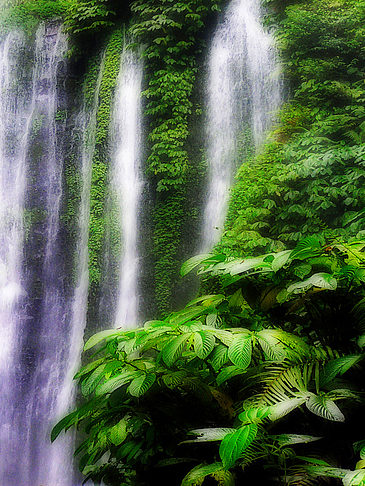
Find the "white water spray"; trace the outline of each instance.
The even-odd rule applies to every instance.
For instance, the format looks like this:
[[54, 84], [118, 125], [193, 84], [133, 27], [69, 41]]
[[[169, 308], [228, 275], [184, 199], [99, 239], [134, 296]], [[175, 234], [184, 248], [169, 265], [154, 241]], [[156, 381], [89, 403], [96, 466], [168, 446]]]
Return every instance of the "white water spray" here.
[[205, 205], [202, 236], [201, 253], [209, 250], [217, 243], [223, 230], [232, 179], [237, 162], [237, 143], [240, 132], [246, 127], [250, 130], [253, 143], [257, 148], [262, 141], [266, 130], [270, 127], [281, 101], [281, 78], [273, 38], [262, 26], [262, 14], [259, 0], [233, 0], [228, 7], [224, 19], [218, 26], [213, 38], [209, 56], [209, 65], [207, 99], [207, 140], [207, 154], [209, 169], [208, 193]]
[[141, 173], [141, 100], [142, 78], [142, 63], [133, 52], [127, 49], [123, 52], [115, 99], [115, 104], [113, 120], [112, 146], [116, 148], [113, 153], [113, 171], [112, 184], [113, 190], [117, 196], [121, 231], [122, 231], [122, 250], [119, 283], [119, 292], [115, 323], [115, 327], [127, 328], [136, 326], [138, 318], [138, 274], [139, 270], [138, 239], [138, 218], [142, 187], [143, 183]]

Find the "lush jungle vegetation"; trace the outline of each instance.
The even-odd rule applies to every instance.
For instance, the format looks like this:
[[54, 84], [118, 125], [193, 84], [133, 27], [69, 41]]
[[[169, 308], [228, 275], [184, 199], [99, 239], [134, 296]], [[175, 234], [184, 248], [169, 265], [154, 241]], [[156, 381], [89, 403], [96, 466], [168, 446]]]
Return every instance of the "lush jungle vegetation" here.
[[[365, 343], [365, 105], [364, 67], [365, 63], [365, 0], [267, 0], [267, 26], [274, 26], [283, 64], [287, 100], [277, 123], [259, 154], [251, 157], [239, 168], [232, 193], [225, 231], [218, 247], [209, 254], [195, 257], [182, 265], [182, 276], [197, 270], [202, 282], [201, 293], [181, 310], [171, 312], [176, 275], [184, 229], [195, 222], [188, 201], [191, 181], [198, 179], [201, 160], [193, 160], [190, 135], [200, 118], [200, 105], [196, 100], [202, 49], [223, 1], [193, 0], [139, 0], [122, 2], [111, 0], [32, 1], [12, 3], [1, 20], [3, 29], [25, 24], [31, 31], [40, 19], [62, 17], [73, 40], [70, 56], [78, 61], [104, 43], [106, 47], [92, 175], [89, 253], [91, 294], [97, 291], [100, 280], [100, 260], [106, 224], [103, 211], [108, 167], [105, 158], [111, 102], [119, 67], [119, 58], [123, 40], [119, 26], [125, 22], [125, 31], [144, 45], [148, 84], [144, 92], [148, 127], [147, 173], [154, 192], [152, 260], [157, 318], [132, 331], [110, 330], [93, 335], [85, 345], [84, 365], [76, 375], [82, 396], [78, 407], [53, 428], [52, 440], [72, 427], [79, 429], [81, 440], [76, 453], [84, 477], [109, 485], [144, 486], [159, 484], [194, 486], [256, 484], [365, 486], [365, 452], [363, 351]], [[86, 89], [94, 83], [98, 61], [96, 56], [85, 70]], [[70, 193], [74, 184], [71, 177], [68, 182]]]
[[[364, 34], [365, 2], [347, 0], [267, 1], [267, 24], [276, 26], [289, 100], [281, 110], [280, 119], [260, 153], [241, 165], [233, 188], [225, 234], [214, 252], [189, 259], [182, 267], [182, 276], [196, 269], [210, 295], [200, 295], [181, 310], [153, 320], [132, 331], [110, 330], [93, 335], [85, 345], [86, 363], [76, 375], [83, 397], [79, 407], [53, 428], [52, 440], [69, 427], [78, 427], [83, 438], [76, 452], [84, 476], [111, 485], [147, 485], [156, 484], [197, 485], [272, 484], [295, 485], [334, 484], [365, 485], [365, 454], [363, 349], [365, 342], [365, 249], [364, 230], [365, 94], [364, 77], [365, 39]], [[147, 95], [152, 118], [149, 169], [153, 172], [161, 198], [156, 207], [155, 251], [161, 253], [158, 290], [163, 303], [167, 298], [163, 283], [163, 271], [173, 260], [180, 229], [171, 224], [170, 207], [178, 216], [190, 162], [182, 144], [178, 144], [171, 155], [173, 166], [164, 152], [171, 140], [178, 140], [176, 128], [188, 130], [188, 114], [191, 110], [190, 96], [196, 72], [193, 50], [199, 48], [199, 22], [204, 22], [205, 2], [180, 2], [167, 8], [168, 2], [131, 2], [132, 11], [138, 19], [131, 30], [146, 40], [151, 75]], [[194, 12], [188, 43], [172, 35], [168, 21], [158, 42], [153, 30], [160, 32], [159, 15], [171, 9]], [[80, 35], [121, 14], [113, 10], [95, 23], [82, 13], [92, 2], [78, 2], [68, 19], [70, 28]], [[170, 104], [160, 105], [155, 73], [164, 78]], [[179, 124], [165, 117], [177, 112]], [[101, 10], [112, 4], [95, 1]], [[173, 109], [173, 103], [181, 103], [182, 112]], [[173, 91], [178, 79], [183, 91]], [[169, 235], [162, 233], [168, 223]]]
[[219, 282], [220, 292], [199, 297], [165, 319], [146, 322], [143, 327], [130, 331], [114, 329], [103, 331], [91, 337], [85, 345], [85, 351], [97, 349], [77, 375], [84, 399], [80, 407], [62, 420], [52, 431], [53, 441], [63, 429], [78, 426], [85, 438], [75, 452], [80, 458], [80, 468], [87, 478], [117, 485], [181, 484], [187, 486], [206, 484], [234, 485], [257, 481], [267, 484], [315, 484], [318, 477], [342, 479], [344, 485], [363, 485], [365, 480], [363, 408], [363, 347], [365, 343], [364, 309], [365, 240], [328, 242], [318, 236], [310, 236], [300, 241], [293, 249], [251, 258], [233, 258], [217, 253], [194, 257], [182, 266], [183, 276], [198, 266], [200, 274], [209, 276]]

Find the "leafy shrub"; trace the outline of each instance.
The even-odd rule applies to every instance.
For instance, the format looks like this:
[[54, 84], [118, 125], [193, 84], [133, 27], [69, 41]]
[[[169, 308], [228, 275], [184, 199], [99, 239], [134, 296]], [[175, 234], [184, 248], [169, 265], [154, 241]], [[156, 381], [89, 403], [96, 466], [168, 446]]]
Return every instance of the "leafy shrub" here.
[[[247, 259], [226, 257], [222, 254], [211, 254], [195, 257], [183, 265], [183, 275], [200, 265], [199, 273], [218, 277], [224, 290], [221, 294], [202, 296], [189, 303], [183, 310], [171, 314], [162, 321], [149, 321], [143, 327], [128, 331], [117, 329], [103, 331], [91, 337], [84, 347], [86, 351], [101, 344], [93, 359], [76, 373], [86, 402], [55, 426], [52, 435], [53, 441], [62, 430], [75, 426], [80, 427], [87, 436], [76, 451], [81, 455], [80, 468], [87, 477], [108, 484], [180, 484], [185, 486], [202, 484], [207, 476], [219, 484], [230, 485], [247, 477], [246, 468], [257, 462], [275, 467], [275, 474], [290, 477], [286, 467], [299, 468], [305, 477], [324, 473], [308, 466], [308, 461], [318, 465], [320, 460], [305, 457], [299, 464], [294, 447], [307, 448], [320, 438], [308, 434], [313, 428], [313, 417], [320, 417], [329, 423], [321, 432], [330, 430], [346, 418], [337, 402], [344, 399], [348, 405], [359, 400], [360, 392], [353, 383], [363, 356], [361, 349], [365, 341], [363, 336], [356, 340], [362, 332], [365, 271], [365, 241], [329, 244], [313, 236], [300, 242], [294, 249]], [[323, 329], [315, 329], [319, 311], [321, 320], [330, 319], [332, 306], [344, 301], [344, 294], [348, 303], [344, 315], [348, 321], [351, 311], [354, 325], [345, 329], [344, 322], [328, 331], [336, 337], [322, 336]], [[301, 317], [314, 332], [298, 334], [303, 328]], [[296, 433], [290, 432], [298, 419], [299, 409], [303, 415]], [[338, 350], [328, 347], [327, 342], [335, 342]]]

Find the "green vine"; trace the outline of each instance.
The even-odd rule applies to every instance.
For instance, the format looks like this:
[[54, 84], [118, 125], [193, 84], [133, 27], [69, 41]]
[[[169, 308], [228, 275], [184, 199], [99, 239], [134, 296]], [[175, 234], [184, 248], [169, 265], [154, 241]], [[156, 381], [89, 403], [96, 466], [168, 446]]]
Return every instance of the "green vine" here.
[[108, 170], [108, 154], [107, 149], [112, 100], [115, 88], [120, 65], [120, 57], [123, 44], [123, 36], [121, 30], [116, 30], [111, 34], [106, 48], [105, 57], [104, 73], [101, 83], [99, 97], [99, 107], [97, 115], [97, 125], [96, 132], [95, 149], [92, 166], [92, 176], [90, 200], [89, 252], [89, 261], [90, 283], [91, 294], [94, 294], [101, 280], [101, 264], [104, 239], [106, 228], [106, 222], [104, 213], [106, 198], [106, 193]]
[[147, 101], [146, 114], [149, 119], [149, 154], [147, 160], [147, 173], [152, 180], [156, 193], [156, 200], [154, 210], [154, 246], [153, 250], [155, 259], [155, 299], [160, 312], [165, 313], [169, 310], [172, 291], [176, 278], [181, 235], [186, 216], [185, 211], [188, 174], [192, 169], [192, 163], [187, 152], [187, 140], [189, 136], [189, 124], [193, 109], [192, 94], [196, 83], [197, 73], [197, 58], [202, 48], [202, 35], [211, 14], [218, 10], [219, 0], [211, 1], [206, 0], [164, 1], [153, 1], [135, 0], [131, 7], [135, 19], [130, 33], [146, 46], [145, 53], [148, 84], [143, 94]]

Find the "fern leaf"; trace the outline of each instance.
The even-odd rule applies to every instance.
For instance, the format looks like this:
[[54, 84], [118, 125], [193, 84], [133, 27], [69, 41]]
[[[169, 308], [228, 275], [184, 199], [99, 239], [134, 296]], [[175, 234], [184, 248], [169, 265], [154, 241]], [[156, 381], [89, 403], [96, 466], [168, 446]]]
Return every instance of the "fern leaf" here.
[[290, 258], [294, 260], [295, 259], [304, 260], [308, 258], [314, 257], [321, 254], [324, 242], [320, 237], [316, 236], [310, 236], [301, 240], [292, 251]]
[[235, 482], [233, 474], [229, 471], [225, 470], [221, 470], [216, 472], [211, 475], [215, 480], [217, 482], [218, 486], [234, 486]]

